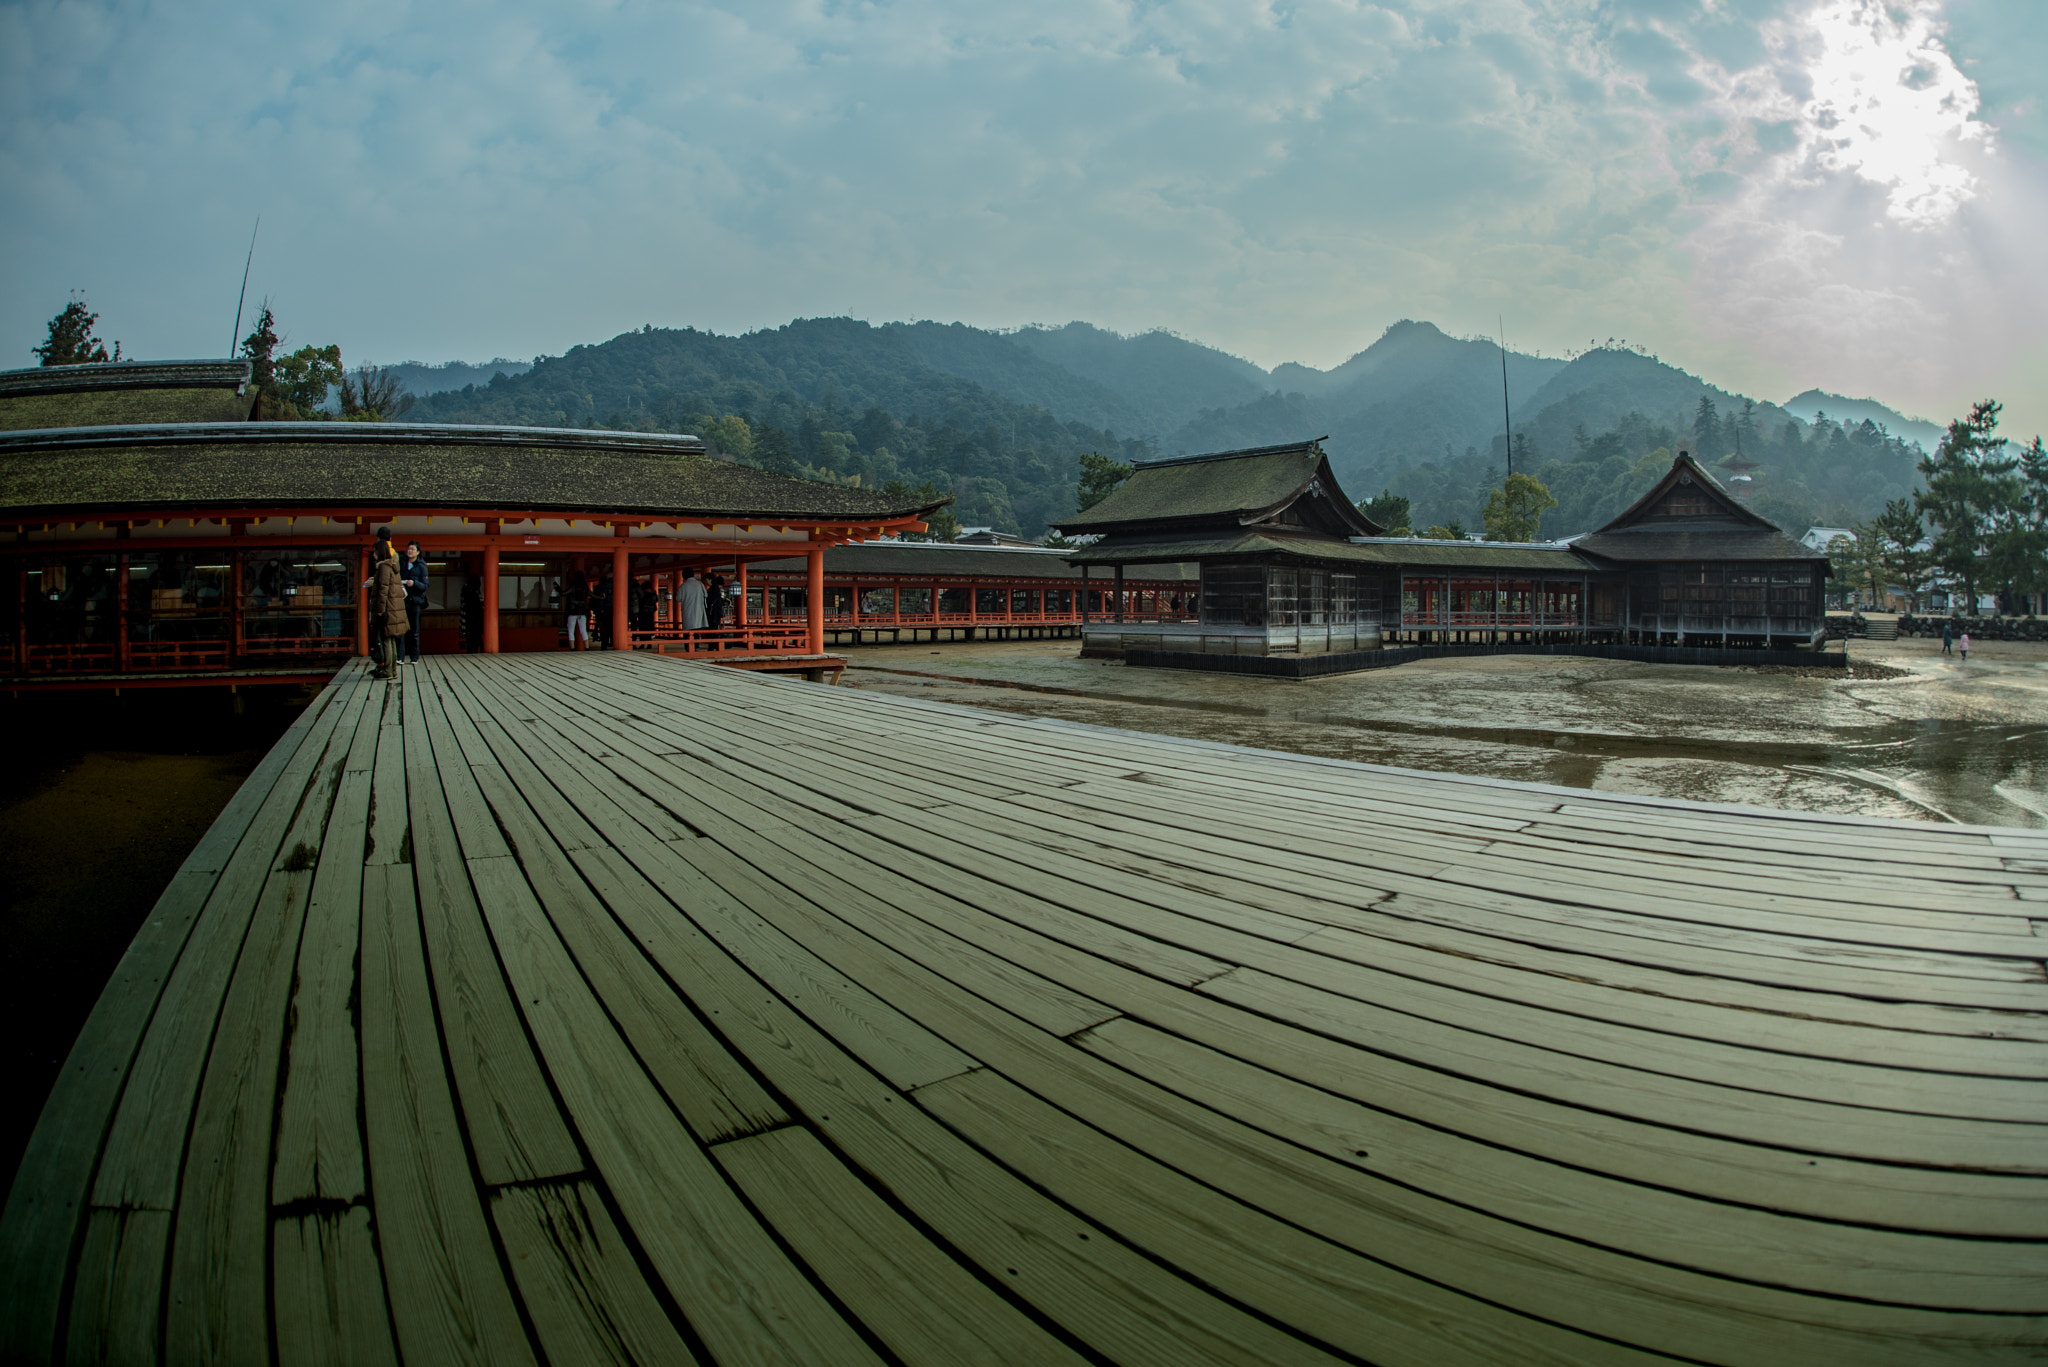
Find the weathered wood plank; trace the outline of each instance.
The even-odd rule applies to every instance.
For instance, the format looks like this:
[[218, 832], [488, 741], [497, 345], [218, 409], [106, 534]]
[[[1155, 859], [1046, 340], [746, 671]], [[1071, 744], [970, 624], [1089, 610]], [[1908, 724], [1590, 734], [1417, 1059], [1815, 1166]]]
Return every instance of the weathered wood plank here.
[[273, 1235], [277, 1361], [301, 1367], [376, 1367], [397, 1362], [382, 1278], [367, 1207], [356, 1205], [278, 1219]]
[[489, 831], [483, 848], [505, 850], [463, 760], [439, 768], [425, 722], [429, 712], [439, 713], [425, 686], [409, 690], [405, 702], [406, 784], [402, 795], [408, 811], [421, 924], [452, 1075], [481, 1178], [488, 1185], [557, 1177], [579, 1171], [584, 1162], [553, 1098], [522, 1027], [481, 914], [446, 799], [443, 780], [472, 796], [481, 816], [470, 820], [473, 833], [481, 826]]
[[449, 1088], [426, 973], [412, 884], [406, 866], [385, 865], [365, 869], [362, 928], [362, 1044], [365, 1130], [384, 1280], [399, 1352], [406, 1362], [518, 1364], [534, 1362], [491, 1239], [482, 1197], [470, 1170]]
[[791, 1127], [720, 1145], [712, 1153], [765, 1217], [834, 1292], [905, 1364], [1008, 1366], [1012, 1364], [1080, 1364], [1084, 1359], [938, 1249], [835, 1158], [806, 1129]]
[[[168, 1211], [93, 1209], [88, 1216], [73, 1287], [64, 1361], [74, 1367], [105, 1364], [153, 1363], [159, 1360], [163, 1271], [170, 1239], [171, 1215]], [[25, 1356], [16, 1360], [28, 1364], [39, 1359]]]
[[656, 1367], [699, 1362], [659, 1304], [593, 1187], [587, 1180], [501, 1188], [492, 1195], [492, 1214], [537, 1337], [553, 1363]]

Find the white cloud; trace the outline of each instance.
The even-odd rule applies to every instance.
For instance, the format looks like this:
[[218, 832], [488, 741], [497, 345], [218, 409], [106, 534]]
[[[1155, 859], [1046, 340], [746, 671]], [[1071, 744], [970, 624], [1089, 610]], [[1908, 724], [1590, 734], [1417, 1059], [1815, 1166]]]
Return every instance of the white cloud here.
[[351, 356], [442, 358], [554, 350], [645, 322], [741, 329], [819, 313], [1168, 326], [1266, 361], [1337, 362], [1403, 315], [1479, 332], [1501, 311], [1530, 343], [1620, 334], [1775, 394], [1818, 347], [1840, 355], [1849, 385], [1881, 391], [1913, 366], [1901, 328], [1956, 327], [1955, 357], [1985, 357], [1986, 262], [2020, 271], [2003, 296], [2039, 291], [2042, 269], [2017, 249], [2015, 158], [1992, 158], [1967, 75], [1945, 49], [1937, 5], [1825, 0], [1277, 0], [1264, 4], [1054, 0], [1031, 6], [769, 0], [757, 3], [364, 5], [291, 9], [44, 0], [0, 8], [0, 234], [15, 268], [0, 286], [0, 338], [22, 358], [70, 287], [83, 285], [132, 352], [218, 351], [251, 217], [266, 214], [255, 280], [300, 340], [340, 340]]

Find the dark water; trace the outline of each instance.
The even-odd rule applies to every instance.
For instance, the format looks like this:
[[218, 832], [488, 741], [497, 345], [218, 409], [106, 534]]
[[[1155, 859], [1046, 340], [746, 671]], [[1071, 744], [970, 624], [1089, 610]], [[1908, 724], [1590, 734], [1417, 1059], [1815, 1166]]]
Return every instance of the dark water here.
[[11, 749], [0, 783], [0, 998], [6, 1106], [0, 1109], [0, 1171], [8, 1185], [54, 1078], [101, 990], [161, 891], [237, 787], [295, 717], [302, 701], [294, 690], [243, 690], [240, 712], [224, 689], [131, 690], [118, 699], [103, 693], [30, 694], [5, 702]]

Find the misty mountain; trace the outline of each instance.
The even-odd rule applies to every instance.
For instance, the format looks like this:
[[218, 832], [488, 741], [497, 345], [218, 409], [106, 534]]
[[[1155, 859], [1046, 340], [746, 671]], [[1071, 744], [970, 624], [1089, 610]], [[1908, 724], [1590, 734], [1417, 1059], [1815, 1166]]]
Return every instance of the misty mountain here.
[[[1415, 524], [1478, 524], [1478, 508], [1505, 471], [1501, 351], [1491, 340], [1454, 338], [1428, 322], [1405, 320], [1329, 371], [1289, 363], [1268, 373], [1250, 362], [1163, 331], [1125, 336], [1081, 322], [1003, 332], [931, 321], [877, 325], [843, 318], [805, 320], [734, 337], [686, 328], [638, 330], [515, 370], [497, 362], [490, 377], [427, 395], [412, 415], [427, 420], [702, 432], [732, 417], [760, 436], [739, 458], [822, 479], [932, 482], [957, 494], [961, 520], [1034, 536], [1072, 509], [1079, 452], [1096, 451], [1127, 459], [1273, 444], [1324, 435], [1336, 474], [1355, 498], [1390, 489], [1413, 499]], [[1554, 535], [1586, 530], [1638, 494], [1656, 453], [1705, 432], [1703, 453], [1714, 459], [1738, 449], [1765, 464], [1750, 485], [1781, 522], [1859, 520], [1912, 486], [1918, 448], [1898, 437], [1935, 432], [1874, 403], [1806, 394], [1787, 408], [1752, 401], [1647, 355], [1611, 346], [1564, 360], [1508, 352], [1505, 371], [1519, 470], [1558, 480], [1564, 504], [1544, 528]], [[1792, 409], [1811, 398], [1828, 413], [1818, 425]], [[419, 367], [439, 380], [457, 373], [450, 367]]]
[[460, 389], [467, 385], [487, 385], [496, 374], [519, 375], [530, 369], [533, 362], [512, 360], [500, 357], [488, 362], [473, 364], [456, 361], [434, 364], [410, 361], [385, 367], [399, 378], [405, 389], [420, 397], [436, 393]]
[[1781, 405], [1784, 411], [1809, 424], [1821, 413], [1834, 422], [1855, 424], [1870, 420], [1897, 437], [1917, 442], [1928, 452], [1933, 452], [1945, 433], [1944, 425], [1921, 419], [1907, 417], [1873, 399], [1853, 399], [1815, 389], [1810, 389]]

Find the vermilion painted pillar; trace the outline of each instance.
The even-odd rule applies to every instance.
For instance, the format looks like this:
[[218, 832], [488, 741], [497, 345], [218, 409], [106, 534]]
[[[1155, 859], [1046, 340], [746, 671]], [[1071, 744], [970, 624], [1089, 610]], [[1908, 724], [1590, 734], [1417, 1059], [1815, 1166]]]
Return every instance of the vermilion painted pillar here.
[[747, 607], [748, 589], [747, 562], [739, 562], [736, 572], [739, 590], [736, 605], [736, 624], [743, 627], [748, 625]]
[[356, 555], [356, 566], [355, 581], [357, 585], [358, 609], [356, 615], [356, 654], [367, 657], [370, 653], [369, 640], [369, 593], [365, 582], [369, 577], [369, 553], [367, 548], [359, 548]]
[[494, 544], [485, 547], [483, 559], [483, 596], [482, 652], [494, 654], [499, 652], [500, 548]]
[[631, 629], [629, 603], [630, 560], [627, 546], [621, 541], [613, 551], [612, 594], [612, 618], [610, 631], [614, 650], [631, 650]]
[[824, 594], [824, 546], [815, 543], [809, 548], [807, 560], [807, 626], [806, 649], [809, 654], [821, 656], [824, 652], [823, 598]]

